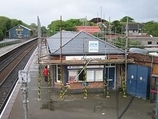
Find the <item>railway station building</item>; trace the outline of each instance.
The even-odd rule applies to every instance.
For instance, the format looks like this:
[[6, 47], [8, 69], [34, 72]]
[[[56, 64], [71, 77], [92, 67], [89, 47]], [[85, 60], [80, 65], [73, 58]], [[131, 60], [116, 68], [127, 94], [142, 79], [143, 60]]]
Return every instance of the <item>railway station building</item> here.
[[[46, 39], [47, 43], [47, 48], [49, 52], [49, 59], [47, 60], [43, 60], [42, 63], [47, 64], [50, 66], [51, 71], [50, 75], [53, 87], [58, 89], [59, 87], [60, 89], [60, 82], [62, 82], [64, 86], [70, 85], [70, 90], [79, 90], [83, 88], [86, 84], [87, 89], [90, 91], [96, 90], [97, 91], [103, 90], [104, 84], [105, 84], [105, 80], [108, 81], [108, 85], [109, 89], [115, 90], [117, 88], [121, 87], [122, 80], [124, 80], [125, 62], [125, 55], [124, 51], [114, 46], [109, 43], [102, 40], [90, 34], [83, 31], [78, 32], [66, 31], [62, 31]], [[128, 59], [127, 62], [132, 64], [133, 60], [134, 59]]]
[[[77, 32], [66, 31], [62, 31], [46, 39], [47, 43], [47, 48], [49, 52], [49, 59], [42, 60], [42, 63], [50, 65], [50, 72], [51, 83], [54, 89], [61, 89], [61, 81], [63, 86], [70, 86], [69, 90], [77, 92], [82, 90], [86, 86], [89, 92], [103, 91], [105, 89], [105, 85], [108, 85], [108, 89], [111, 90], [121, 89], [121, 90], [125, 89], [127, 94], [132, 95], [136, 97], [147, 99], [156, 100], [156, 95], [155, 91], [157, 86], [156, 86], [158, 79], [158, 73], [157, 69], [158, 65], [158, 58], [154, 56], [151, 56], [147, 54], [133, 53], [128, 52], [126, 61], [125, 56], [125, 52], [109, 43], [94, 36], [88, 33], [83, 31]], [[127, 77], [125, 80], [125, 76]]]

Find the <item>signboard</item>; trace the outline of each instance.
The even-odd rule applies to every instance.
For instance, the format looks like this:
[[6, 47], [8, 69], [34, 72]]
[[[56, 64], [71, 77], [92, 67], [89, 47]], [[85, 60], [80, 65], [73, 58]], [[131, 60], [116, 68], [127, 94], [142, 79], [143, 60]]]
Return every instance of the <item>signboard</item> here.
[[99, 46], [98, 41], [89, 41], [89, 52], [98, 52], [98, 50]]
[[19, 80], [19, 82], [27, 82], [25, 83], [30, 82], [30, 73], [28, 71], [24, 70], [19, 70], [18, 74]]

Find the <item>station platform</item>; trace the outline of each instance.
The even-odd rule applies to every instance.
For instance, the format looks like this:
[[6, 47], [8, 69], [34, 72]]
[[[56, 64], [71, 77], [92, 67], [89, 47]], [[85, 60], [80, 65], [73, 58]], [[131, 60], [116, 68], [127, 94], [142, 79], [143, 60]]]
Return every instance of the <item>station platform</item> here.
[[[121, 119], [151, 119], [151, 118], [148, 114], [155, 106], [155, 104], [150, 104], [148, 100], [145, 100], [128, 96], [124, 98], [121, 93], [111, 92], [109, 93], [110, 97], [111, 98], [107, 98], [101, 93], [96, 93], [88, 94], [87, 100], [83, 98], [83, 94], [67, 94], [65, 95], [63, 100], [62, 101], [59, 97], [59, 93], [55, 92], [52, 87], [50, 93], [47, 82], [45, 82], [42, 78], [41, 85], [41, 90], [40, 99], [39, 97], [38, 90], [39, 92], [38, 83], [38, 75], [37, 50], [36, 50], [30, 59], [28, 63], [27, 68], [30, 72], [30, 77], [31, 81], [28, 84], [28, 119], [118, 119], [118, 118], [122, 113], [127, 106], [129, 106], [128, 110], [123, 115]], [[21, 83], [19, 82], [18, 82], [10, 101], [9, 104], [0, 119], [27, 119], [23, 108], [23, 99], [21, 87]], [[42, 47], [42, 51], [45, 55], [46, 51], [45, 47]], [[133, 98], [133, 102], [130, 102], [132, 99]]]
[[19, 43], [15, 44], [7, 46], [0, 48], [0, 57], [10, 51], [23, 44], [24, 43]]
[[15, 42], [11, 45], [9, 45], [2, 47], [0, 47], [0, 57], [10, 51], [16, 48], [17, 47], [18, 47], [23, 44], [25, 44], [25, 43], [30, 41], [34, 39], [36, 38], [34, 38], [32, 39], [27, 40], [21, 39], [8, 39], [0, 42], [0, 44], [3, 43], [7, 42], [5, 43], [11, 42]]

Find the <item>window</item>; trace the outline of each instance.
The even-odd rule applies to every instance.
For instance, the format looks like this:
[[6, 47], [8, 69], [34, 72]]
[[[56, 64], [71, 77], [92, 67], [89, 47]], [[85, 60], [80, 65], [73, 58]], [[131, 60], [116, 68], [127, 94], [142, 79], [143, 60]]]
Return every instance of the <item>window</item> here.
[[87, 70], [87, 82], [93, 82], [94, 80], [94, 70]]
[[60, 71], [61, 67], [60, 65], [56, 65], [56, 76], [57, 82], [60, 82], [61, 76], [61, 69]]
[[84, 70], [80, 69], [81, 70], [78, 70], [79, 77], [78, 78], [79, 81], [84, 81], [84, 77], [83, 79], [84, 75]]
[[[94, 65], [90, 66], [87, 66], [86, 73], [86, 81], [89, 82], [99, 81], [103, 81], [103, 67], [105, 66], [101, 65]], [[84, 81], [84, 73], [83, 66], [68, 66], [68, 78], [69, 76], [68, 80], [70, 81], [75, 79], [76, 77], [76, 81]]]
[[103, 69], [95, 69], [93, 70], [87, 70], [87, 81], [90, 82], [99, 81], [103, 81]]
[[[69, 81], [73, 81], [79, 79], [75, 76], [77, 76], [77, 70], [70, 70], [68, 71], [69, 75], [68, 81], [69, 79]], [[76, 79], [75, 80], [75, 78], [76, 78]]]
[[17, 31], [17, 34], [22, 34], [22, 32], [21, 31]]
[[95, 73], [95, 81], [103, 81], [103, 70], [96, 70]]
[[153, 43], [152, 42], [152, 41], [148, 41], [148, 45]]
[[158, 41], [157, 44], [158, 46]]

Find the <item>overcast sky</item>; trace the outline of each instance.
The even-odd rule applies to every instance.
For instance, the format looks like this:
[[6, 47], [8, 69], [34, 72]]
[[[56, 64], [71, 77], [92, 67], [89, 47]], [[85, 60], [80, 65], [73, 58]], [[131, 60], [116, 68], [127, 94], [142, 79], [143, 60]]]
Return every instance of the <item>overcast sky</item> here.
[[39, 16], [40, 20], [42, 26], [46, 26], [52, 22], [50, 21], [58, 20], [60, 19], [60, 15], [62, 15], [62, 20], [67, 20], [73, 18], [83, 18], [87, 17], [88, 21], [89, 20], [98, 16], [107, 20], [109, 20], [109, 16], [111, 21], [118, 20], [119, 20], [125, 16], [129, 16], [133, 18], [137, 22], [145, 22], [153, 20], [154, 21], [158, 22], [158, 0], [0, 0], [0, 16], [5, 16], [12, 19], [16, 19], [21, 20], [25, 23], [27, 24], [36, 23], [37, 25], [37, 16]]

